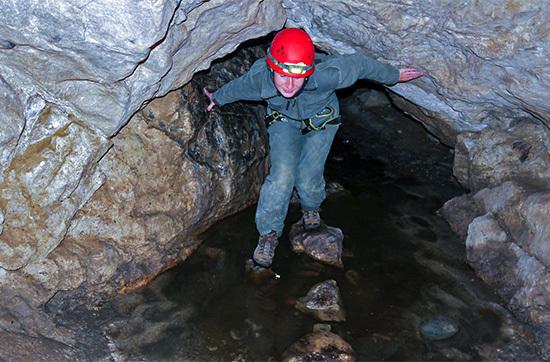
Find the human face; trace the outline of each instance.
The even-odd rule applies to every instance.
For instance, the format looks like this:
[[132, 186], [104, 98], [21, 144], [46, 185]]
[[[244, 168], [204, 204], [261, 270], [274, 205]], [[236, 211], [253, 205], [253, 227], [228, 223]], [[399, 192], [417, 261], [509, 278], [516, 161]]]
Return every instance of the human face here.
[[286, 98], [291, 98], [298, 93], [300, 89], [301, 89], [305, 82], [305, 78], [297, 78], [291, 77], [281, 74], [277, 72], [274, 72], [274, 83], [277, 90]]

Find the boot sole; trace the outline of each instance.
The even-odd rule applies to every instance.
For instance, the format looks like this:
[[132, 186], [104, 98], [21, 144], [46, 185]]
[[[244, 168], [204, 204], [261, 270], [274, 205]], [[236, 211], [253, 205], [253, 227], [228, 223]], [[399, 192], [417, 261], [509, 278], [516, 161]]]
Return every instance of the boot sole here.
[[254, 264], [254, 266], [265, 268], [270, 268], [272, 264], [273, 263], [265, 264], [267, 263], [263, 263], [256, 261], [253, 257], [252, 260]]

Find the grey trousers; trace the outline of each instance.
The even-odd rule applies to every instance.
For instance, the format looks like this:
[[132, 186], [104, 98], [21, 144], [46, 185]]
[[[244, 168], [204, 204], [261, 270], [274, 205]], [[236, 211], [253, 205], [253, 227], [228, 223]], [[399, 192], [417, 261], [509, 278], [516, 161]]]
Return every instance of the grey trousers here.
[[282, 232], [294, 186], [299, 194], [302, 209], [307, 211], [319, 208], [326, 196], [325, 191], [324, 168], [326, 160], [339, 125], [328, 125], [322, 130], [309, 132], [306, 136], [301, 133], [302, 123], [297, 121], [287, 120], [276, 122], [268, 128], [270, 152], [270, 171], [262, 186], [256, 213], [256, 227], [261, 236], [273, 230], [280, 236]]

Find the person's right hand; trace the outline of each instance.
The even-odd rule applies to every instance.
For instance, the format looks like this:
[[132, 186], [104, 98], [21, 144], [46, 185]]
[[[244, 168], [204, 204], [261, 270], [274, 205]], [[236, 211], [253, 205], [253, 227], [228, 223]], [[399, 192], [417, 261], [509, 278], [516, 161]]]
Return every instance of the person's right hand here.
[[210, 102], [206, 110], [209, 112], [211, 112], [215, 106], [215, 104], [213, 100], [213, 94], [207, 90], [206, 86], [204, 89], [203, 87], [203, 92], [208, 98]]
[[401, 68], [403, 69], [399, 69], [399, 77], [398, 82], [407, 82], [414, 79], [421, 77], [425, 75], [425, 73], [414, 68]]

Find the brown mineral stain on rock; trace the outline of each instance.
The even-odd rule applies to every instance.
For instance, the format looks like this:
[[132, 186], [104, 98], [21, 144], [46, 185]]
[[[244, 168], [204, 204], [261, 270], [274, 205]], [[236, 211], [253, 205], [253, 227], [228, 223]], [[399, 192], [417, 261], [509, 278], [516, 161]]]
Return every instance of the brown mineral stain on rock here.
[[118, 289], [118, 294], [123, 294], [129, 292], [133, 292], [144, 288], [145, 287], [160, 274], [176, 266], [180, 261], [179, 259], [175, 259], [168, 262], [159, 269], [141, 278], [127, 282], [121, 279], [120, 281], [124, 285]]
[[182, 248], [182, 249], [176, 258], [170, 260], [163, 264], [161, 264], [161, 268], [141, 278], [127, 282], [121, 279], [118, 280], [123, 286], [118, 289], [118, 293], [122, 294], [135, 291], [142, 289], [147, 286], [158, 276], [166, 271], [175, 267], [179, 264], [184, 261], [198, 249], [201, 244], [201, 241], [194, 241], [190, 243], [186, 243], [186, 246]]
[[513, 13], [517, 13], [520, 8], [520, 5], [515, 1], [513, 0], [506, 3], [506, 9], [511, 12]]

